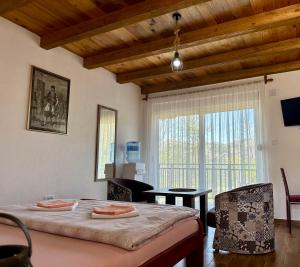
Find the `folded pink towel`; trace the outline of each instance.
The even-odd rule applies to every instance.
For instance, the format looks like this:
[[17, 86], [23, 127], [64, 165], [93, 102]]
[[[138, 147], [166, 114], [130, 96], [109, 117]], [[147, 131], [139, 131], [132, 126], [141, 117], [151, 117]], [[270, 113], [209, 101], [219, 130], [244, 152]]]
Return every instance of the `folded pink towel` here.
[[56, 208], [71, 207], [73, 206], [75, 202], [69, 201], [68, 201], [57, 199], [58, 200], [54, 200], [44, 201], [36, 203], [37, 208], [38, 207], [47, 208], [51, 209], [52, 208]]
[[129, 213], [135, 210], [135, 208], [131, 205], [111, 205], [106, 207], [100, 208], [96, 208], [98, 207], [93, 208], [93, 213], [105, 215], [117, 215]]

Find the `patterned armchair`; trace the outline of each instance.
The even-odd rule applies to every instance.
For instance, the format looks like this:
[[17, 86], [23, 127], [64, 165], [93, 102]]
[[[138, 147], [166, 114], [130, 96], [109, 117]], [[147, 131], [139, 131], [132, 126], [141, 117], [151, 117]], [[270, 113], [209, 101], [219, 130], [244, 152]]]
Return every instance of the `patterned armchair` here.
[[216, 208], [215, 206], [216, 224], [216, 228], [213, 246], [214, 249], [227, 251], [244, 254], [264, 254], [274, 251], [274, 221], [273, 198], [273, 186], [270, 184], [259, 184], [247, 186], [235, 189], [231, 191], [219, 194], [215, 198]]
[[146, 202], [147, 198], [143, 195], [143, 191], [151, 190], [154, 189], [151, 185], [138, 181], [129, 179], [119, 178], [114, 178], [112, 179], [108, 179], [107, 188], [107, 199], [110, 200], [122, 201], [133, 202]]

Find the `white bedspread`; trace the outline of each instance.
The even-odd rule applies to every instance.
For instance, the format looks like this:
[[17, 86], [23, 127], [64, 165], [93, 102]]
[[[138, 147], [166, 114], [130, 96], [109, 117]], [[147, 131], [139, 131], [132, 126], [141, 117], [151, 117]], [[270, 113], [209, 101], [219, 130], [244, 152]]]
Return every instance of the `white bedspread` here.
[[[0, 206], [0, 211], [14, 215], [23, 221], [29, 229], [70, 237], [109, 244], [128, 250], [136, 250], [161, 233], [169, 229], [176, 223], [182, 220], [198, 216], [198, 211], [190, 208], [167, 205], [156, 205], [133, 203], [134, 207], [138, 209], [140, 216], [131, 218], [113, 219], [105, 219], [95, 220], [91, 219], [91, 212], [94, 207], [99, 207], [113, 203], [108, 201], [88, 200], [90, 201], [80, 201], [78, 206], [75, 211], [57, 212], [52, 212], [30, 211], [29, 208], [33, 204], [25, 205], [18, 205]], [[10, 222], [2, 219], [0, 223], [10, 224]]]

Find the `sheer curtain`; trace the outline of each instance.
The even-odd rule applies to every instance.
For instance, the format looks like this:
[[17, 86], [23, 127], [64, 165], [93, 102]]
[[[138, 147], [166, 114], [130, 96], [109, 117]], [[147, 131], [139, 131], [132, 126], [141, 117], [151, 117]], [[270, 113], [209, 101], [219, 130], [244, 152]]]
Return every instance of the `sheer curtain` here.
[[99, 128], [99, 140], [98, 144], [99, 148], [98, 147], [99, 154], [98, 159], [99, 157], [98, 168], [98, 176], [96, 177], [105, 177], [105, 166], [106, 164], [110, 164], [114, 162], [114, 157], [115, 135], [115, 113], [111, 110], [103, 108], [102, 107], [100, 114], [100, 120], [101, 124]]
[[190, 188], [201, 187], [210, 187], [213, 191], [213, 195], [240, 186], [267, 180], [264, 141], [262, 107], [264, 95], [264, 82], [254, 82], [246, 84], [201, 92], [196, 92], [173, 96], [152, 98], [148, 100], [146, 108], [146, 149], [147, 181], [159, 188], [182, 187]]

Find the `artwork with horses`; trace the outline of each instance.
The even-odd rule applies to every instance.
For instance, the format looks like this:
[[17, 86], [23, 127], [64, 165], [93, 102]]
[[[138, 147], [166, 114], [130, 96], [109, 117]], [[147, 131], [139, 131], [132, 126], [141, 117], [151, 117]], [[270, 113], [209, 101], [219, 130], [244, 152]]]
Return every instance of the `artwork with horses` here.
[[32, 67], [32, 77], [28, 119], [28, 129], [31, 130], [42, 131], [63, 134], [67, 134], [68, 116], [69, 100], [70, 80], [60, 76], [41, 69], [36, 67]]

